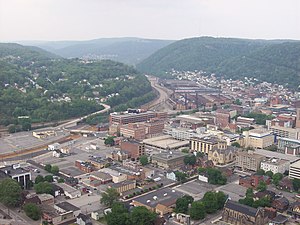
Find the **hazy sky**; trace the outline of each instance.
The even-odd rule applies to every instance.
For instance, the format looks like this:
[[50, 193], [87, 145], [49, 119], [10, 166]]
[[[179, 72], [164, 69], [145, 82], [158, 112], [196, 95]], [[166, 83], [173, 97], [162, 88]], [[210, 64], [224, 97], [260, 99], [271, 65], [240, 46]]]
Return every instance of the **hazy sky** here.
[[139, 37], [167, 39], [179, 39], [196, 36], [240, 37], [249, 38], [280, 39], [279, 38], [300, 40], [300, 0], [0, 0], [0, 41], [31, 40], [82, 40], [106, 37]]

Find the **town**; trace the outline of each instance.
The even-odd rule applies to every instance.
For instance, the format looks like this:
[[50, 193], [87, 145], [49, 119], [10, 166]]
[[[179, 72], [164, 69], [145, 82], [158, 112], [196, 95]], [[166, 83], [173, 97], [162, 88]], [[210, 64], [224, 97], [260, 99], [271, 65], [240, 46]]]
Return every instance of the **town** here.
[[0, 194], [2, 201], [0, 205], [0, 224], [13, 220], [17, 224], [99, 224], [125, 224], [129, 217], [132, 224], [258, 224], [300, 224], [300, 101], [298, 92], [294, 92], [281, 85], [273, 84], [246, 77], [239, 80], [218, 79], [201, 71], [192, 71], [180, 72], [175, 70], [170, 73], [174, 79], [160, 79], [147, 76], [159, 97], [139, 108], [118, 112], [109, 111], [109, 106], [102, 113], [109, 118], [108, 123], [99, 123], [95, 126], [84, 123], [87, 117], [69, 121], [54, 127], [47, 127], [35, 130], [2, 135], [0, 142], [1, 155], [0, 184]]

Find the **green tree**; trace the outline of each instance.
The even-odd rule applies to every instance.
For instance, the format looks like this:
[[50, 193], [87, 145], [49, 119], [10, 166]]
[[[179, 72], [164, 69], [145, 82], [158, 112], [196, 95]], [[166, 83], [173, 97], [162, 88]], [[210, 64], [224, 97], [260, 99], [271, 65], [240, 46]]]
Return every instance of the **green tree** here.
[[138, 206], [133, 208], [130, 214], [130, 219], [132, 224], [137, 225], [153, 225], [156, 218], [157, 217], [155, 213], [148, 210], [146, 207], [142, 206]]
[[34, 185], [34, 188], [37, 194], [42, 194], [44, 193], [48, 194], [52, 194], [53, 196], [53, 187], [49, 182], [45, 181]]
[[37, 184], [41, 182], [44, 182], [45, 181], [43, 176], [39, 175], [35, 178], [35, 184]]
[[219, 191], [217, 192], [215, 192], [216, 199], [218, 206], [218, 210], [223, 208], [225, 203], [227, 199], [227, 196], [223, 193], [225, 192]]
[[269, 197], [263, 197], [259, 199], [255, 201], [254, 200], [252, 207], [256, 208], [261, 207], [270, 207], [271, 205], [271, 201]]
[[264, 174], [267, 176], [271, 178], [272, 180], [273, 175], [274, 175], [272, 171], [268, 171]]
[[185, 165], [192, 165], [192, 166], [196, 164], [196, 160], [197, 160], [195, 155], [189, 155], [191, 156], [187, 155], [184, 157], [184, 161]]
[[20, 184], [16, 181], [14, 179], [6, 178], [0, 182], [0, 201], [4, 204], [8, 206], [16, 207], [20, 202], [21, 196], [21, 192], [22, 190]]
[[187, 153], [185, 154], [189, 153], [189, 149], [187, 148], [185, 148], [180, 151], [183, 153]]
[[258, 169], [256, 173], [258, 175], [265, 175], [265, 171], [262, 169]]
[[114, 139], [115, 137], [114, 136], [110, 136], [106, 138], [105, 137], [104, 143], [105, 145], [112, 146], [116, 143], [114, 143]]
[[25, 204], [24, 207], [23, 206], [25, 212], [28, 217], [36, 221], [40, 219], [41, 217], [41, 211], [37, 205], [32, 203], [27, 203], [29, 204]]
[[59, 174], [59, 167], [57, 166], [52, 166], [51, 171], [52, 174], [57, 175]]
[[260, 191], [265, 191], [267, 188], [267, 184], [265, 182], [261, 181], [260, 181], [257, 187], [257, 190]]
[[230, 145], [234, 147], [240, 148], [242, 146], [237, 142], [235, 142]]
[[176, 171], [175, 174], [177, 181], [181, 182], [185, 182], [186, 180], [187, 175], [185, 173], [178, 171]]
[[193, 220], [197, 220], [204, 219], [206, 214], [206, 209], [204, 203], [201, 201], [196, 201], [192, 203], [189, 214], [190, 214], [190, 215]]
[[188, 210], [188, 208], [189, 204], [190, 204], [194, 201], [193, 197], [186, 195], [182, 197], [177, 199], [176, 201], [176, 205], [175, 212], [178, 213], [182, 213], [187, 214]]
[[202, 200], [203, 202], [207, 213], [210, 214], [215, 213], [219, 207], [218, 208], [218, 204], [216, 196], [214, 192], [210, 191], [211, 192], [206, 192], [204, 195], [203, 199]]
[[50, 183], [53, 182], [53, 176], [51, 175], [46, 175], [44, 178], [44, 180]]
[[253, 189], [252, 188], [248, 188], [246, 192], [246, 197], [249, 198], [253, 198], [254, 196]]
[[300, 189], [300, 179], [296, 179], [298, 178], [294, 179], [293, 178], [292, 182], [294, 190], [298, 192]]
[[209, 168], [205, 171], [207, 171], [208, 181], [211, 184], [217, 184], [222, 185], [226, 184], [227, 180], [226, 176], [222, 175], [221, 171], [217, 169], [213, 168]]
[[44, 168], [44, 170], [45, 170], [50, 173], [51, 173], [52, 166], [50, 164], [46, 164]]
[[59, 178], [58, 181], [58, 183], [64, 183], [66, 181], [62, 178]]
[[131, 225], [129, 214], [123, 203], [118, 202], [114, 202], [112, 205], [112, 209], [110, 214], [109, 212], [105, 217], [106, 220], [108, 225]]
[[24, 122], [22, 125], [22, 129], [23, 131], [27, 131], [31, 130], [31, 123], [29, 122]]
[[142, 155], [140, 158], [140, 163], [144, 166], [148, 164], [148, 157], [146, 155]]
[[279, 173], [275, 173], [272, 178], [272, 180], [273, 184], [277, 186], [282, 179], [283, 178], [283, 174]]
[[119, 194], [116, 189], [112, 188], [107, 188], [106, 191], [101, 194], [101, 197], [100, 202], [105, 205], [105, 206], [110, 207], [114, 204], [113, 203], [117, 202], [119, 198]]

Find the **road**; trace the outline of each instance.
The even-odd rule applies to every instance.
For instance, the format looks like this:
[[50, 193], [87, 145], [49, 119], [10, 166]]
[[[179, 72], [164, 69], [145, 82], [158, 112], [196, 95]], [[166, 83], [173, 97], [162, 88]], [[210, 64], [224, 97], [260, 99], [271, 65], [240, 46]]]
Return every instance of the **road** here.
[[67, 128], [71, 126], [73, 126], [73, 124], [76, 124], [81, 121], [91, 116], [93, 116], [99, 114], [104, 113], [110, 110], [111, 107], [109, 105], [102, 103], [100, 104], [105, 108], [101, 110], [87, 115], [83, 117], [78, 118], [67, 122], [56, 127], [56, 128], [60, 129], [61, 128]]
[[152, 88], [153, 88], [158, 92], [159, 96], [159, 97], [149, 103], [145, 105], [144, 106], [144, 107], [152, 110], [156, 110], [159, 106], [162, 110], [160, 111], [172, 111], [172, 110], [168, 104], [166, 102], [172, 93], [172, 91], [166, 88], [161, 86], [158, 84], [158, 80], [156, 77], [148, 76], [147, 77], [151, 84]]

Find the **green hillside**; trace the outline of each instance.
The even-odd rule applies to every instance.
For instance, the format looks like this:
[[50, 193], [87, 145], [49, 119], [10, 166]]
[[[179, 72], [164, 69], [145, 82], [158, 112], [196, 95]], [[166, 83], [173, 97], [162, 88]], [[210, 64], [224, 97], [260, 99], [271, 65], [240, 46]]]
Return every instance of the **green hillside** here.
[[29, 116], [32, 122], [53, 121], [82, 116], [102, 109], [99, 100], [103, 99], [109, 104], [117, 110], [122, 110], [128, 107], [136, 107], [149, 101], [154, 97], [151, 86], [146, 77], [138, 73], [133, 67], [117, 62], [109, 60], [95, 61], [85, 61], [77, 59], [64, 59], [35, 47], [26, 47], [15, 44], [0, 44], [0, 124], [19, 124], [18, 116]]
[[[237, 79], [245, 76], [257, 78], [264, 81], [275, 82], [284, 84], [294, 78], [298, 81], [299, 77], [300, 63], [299, 65], [300, 53], [299, 48], [300, 42], [292, 41], [288, 42], [283, 40], [270, 41], [224, 38], [201, 37], [199, 38], [194, 38], [178, 41], [166, 47], [159, 50], [136, 66], [141, 72], [162, 76], [173, 69], [180, 71], [185, 71], [202, 70], [210, 73], [214, 73], [218, 76]], [[299, 83], [293, 83], [289, 82], [289, 86], [296, 87]]]

